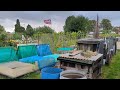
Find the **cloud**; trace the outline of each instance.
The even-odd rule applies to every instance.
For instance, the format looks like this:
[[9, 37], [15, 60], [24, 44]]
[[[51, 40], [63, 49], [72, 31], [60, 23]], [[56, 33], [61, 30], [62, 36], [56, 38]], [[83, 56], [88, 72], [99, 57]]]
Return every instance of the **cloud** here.
[[75, 16], [82, 15], [89, 18], [90, 19], [96, 19], [96, 15], [98, 14], [99, 15], [99, 19], [102, 20], [104, 18], [110, 19], [112, 24], [112, 25], [119, 26], [120, 26], [120, 11], [0, 11], [0, 24], [4, 26], [6, 30], [6, 31], [13, 32], [14, 30], [14, 26], [16, 22], [16, 19], [19, 19], [21, 23], [22, 26], [25, 27], [29, 24], [34, 28], [39, 26], [43, 26], [45, 25], [43, 21], [46, 19], [51, 19], [52, 21], [52, 25], [49, 26], [54, 29], [55, 29], [56, 33], [57, 32], [63, 31], [63, 27], [66, 19], [68, 16], [75, 15]]

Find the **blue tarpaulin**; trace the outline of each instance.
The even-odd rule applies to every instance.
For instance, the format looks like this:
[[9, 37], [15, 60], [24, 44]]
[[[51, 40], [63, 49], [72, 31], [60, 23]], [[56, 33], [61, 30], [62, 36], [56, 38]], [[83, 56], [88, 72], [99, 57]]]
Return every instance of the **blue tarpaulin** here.
[[51, 67], [55, 66], [56, 63], [55, 58], [51, 57], [43, 57], [42, 60], [38, 60], [38, 65], [39, 69], [41, 69], [47, 67]]
[[38, 64], [39, 69], [41, 69], [45, 67], [51, 67], [55, 66], [55, 65], [57, 61], [58, 56], [59, 58], [59, 54], [52, 54], [52, 52], [51, 52], [49, 44], [41, 44], [36, 46], [38, 47], [35, 49], [38, 49], [33, 51], [37, 51], [37, 53], [38, 55], [28, 57], [20, 59], [19, 60], [19, 61], [27, 63], [35, 63], [36, 60], [38, 63]]
[[43, 58], [43, 57], [36, 55], [37, 56], [33, 56], [25, 58], [19, 59], [20, 62], [31, 63], [35, 63], [35, 61], [42, 60]]
[[51, 54], [53, 55], [48, 55], [43, 57], [49, 57], [47, 58], [51, 57], [55, 59], [55, 62], [57, 62], [57, 58], [61, 55], [57, 54]]
[[50, 48], [49, 44], [41, 44], [37, 45], [37, 51], [39, 56], [42, 56], [51, 55], [52, 53], [50, 49]]

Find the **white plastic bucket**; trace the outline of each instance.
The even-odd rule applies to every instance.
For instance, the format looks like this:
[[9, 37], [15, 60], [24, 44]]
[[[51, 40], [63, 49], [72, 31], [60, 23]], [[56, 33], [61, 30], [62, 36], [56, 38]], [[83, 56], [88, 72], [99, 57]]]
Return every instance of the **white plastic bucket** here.
[[64, 70], [66, 71], [62, 71], [60, 74], [60, 79], [87, 79], [87, 78], [84, 72], [82, 72], [78, 70]]
[[105, 65], [106, 59], [103, 59], [103, 65]]

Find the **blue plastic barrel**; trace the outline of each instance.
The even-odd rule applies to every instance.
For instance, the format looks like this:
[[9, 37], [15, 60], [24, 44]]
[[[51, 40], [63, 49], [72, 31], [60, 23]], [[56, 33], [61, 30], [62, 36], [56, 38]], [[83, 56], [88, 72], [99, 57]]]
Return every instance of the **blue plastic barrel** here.
[[60, 74], [62, 71], [62, 69], [51, 67], [45, 67], [47, 68], [43, 68], [41, 71], [41, 79], [59, 79], [60, 78]]

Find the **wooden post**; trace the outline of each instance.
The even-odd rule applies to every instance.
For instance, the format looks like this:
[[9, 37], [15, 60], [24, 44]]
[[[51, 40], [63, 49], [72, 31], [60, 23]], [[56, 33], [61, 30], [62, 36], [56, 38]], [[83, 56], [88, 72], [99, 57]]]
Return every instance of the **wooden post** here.
[[39, 32], [38, 34], [38, 45], [39, 43]]
[[27, 45], [27, 41], [28, 37], [26, 35], [26, 43]]
[[99, 21], [98, 15], [97, 15], [96, 28], [94, 32], [94, 38], [99, 38], [99, 28], [98, 21], [99, 23], [98, 19]]

